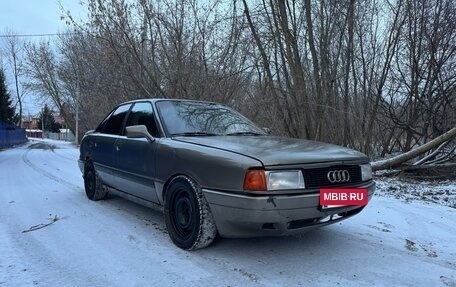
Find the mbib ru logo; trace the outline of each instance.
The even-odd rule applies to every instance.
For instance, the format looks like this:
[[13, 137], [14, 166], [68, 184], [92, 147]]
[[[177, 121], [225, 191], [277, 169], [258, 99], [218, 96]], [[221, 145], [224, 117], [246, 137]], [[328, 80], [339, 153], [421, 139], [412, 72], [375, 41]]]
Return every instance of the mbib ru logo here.
[[320, 205], [358, 205], [362, 206], [367, 205], [368, 198], [367, 189], [365, 188], [321, 188], [320, 191]]

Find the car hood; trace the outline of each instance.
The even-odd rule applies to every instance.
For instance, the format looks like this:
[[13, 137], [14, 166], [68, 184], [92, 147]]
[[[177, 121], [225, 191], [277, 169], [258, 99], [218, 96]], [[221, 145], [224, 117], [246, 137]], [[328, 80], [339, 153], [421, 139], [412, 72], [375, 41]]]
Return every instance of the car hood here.
[[351, 149], [331, 144], [314, 141], [281, 137], [269, 136], [205, 136], [203, 137], [176, 137], [174, 140], [237, 153], [259, 160], [266, 166], [274, 165], [315, 163], [337, 161], [368, 161], [368, 158], [364, 154]]

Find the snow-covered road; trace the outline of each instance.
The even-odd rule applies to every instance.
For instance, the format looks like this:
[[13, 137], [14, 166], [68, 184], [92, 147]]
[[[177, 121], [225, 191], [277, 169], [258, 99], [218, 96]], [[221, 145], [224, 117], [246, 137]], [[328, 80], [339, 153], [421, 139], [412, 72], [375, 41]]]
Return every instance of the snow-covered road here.
[[[404, 201], [390, 197], [376, 196], [362, 213], [338, 224], [322, 228], [297, 237], [264, 238], [236, 240], [221, 239], [207, 249], [191, 252], [183, 251], [174, 246], [166, 233], [162, 214], [119, 198], [96, 202], [89, 201], [85, 196], [82, 179], [77, 163], [78, 149], [67, 143], [52, 141], [33, 141], [21, 147], [0, 151], [0, 287], [9, 286], [374, 286], [456, 286], [456, 209], [438, 205]], [[31, 227], [52, 222], [58, 220], [49, 226], [27, 232]], [[49, 149], [49, 144], [55, 145], [55, 149]]]

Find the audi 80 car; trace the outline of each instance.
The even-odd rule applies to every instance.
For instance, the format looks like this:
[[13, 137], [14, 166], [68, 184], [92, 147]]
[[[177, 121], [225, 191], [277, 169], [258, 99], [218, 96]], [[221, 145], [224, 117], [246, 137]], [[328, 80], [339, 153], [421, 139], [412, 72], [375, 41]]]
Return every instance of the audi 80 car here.
[[321, 191], [342, 188], [365, 190], [366, 202], [373, 196], [375, 187], [368, 158], [362, 153], [340, 146], [314, 141], [272, 136], [240, 114], [226, 106], [216, 103], [186, 100], [146, 99], [123, 103], [112, 110], [95, 130], [87, 132], [81, 141], [79, 163], [83, 176], [86, 194], [90, 200], [100, 200], [112, 193], [147, 206], [158, 208], [164, 212], [165, 223], [171, 240], [180, 248], [192, 250], [208, 246], [217, 236], [235, 238], [297, 234], [309, 228], [323, 226], [343, 220], [360, 212], [365, 205], [325, 205], [321, 203]]

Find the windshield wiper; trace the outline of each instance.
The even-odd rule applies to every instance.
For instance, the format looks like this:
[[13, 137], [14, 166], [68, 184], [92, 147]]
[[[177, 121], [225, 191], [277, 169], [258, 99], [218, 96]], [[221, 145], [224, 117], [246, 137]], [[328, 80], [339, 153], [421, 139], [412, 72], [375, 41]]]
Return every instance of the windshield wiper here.
[[172, 136], [217, 136], [217, 134], [204, 132], [184, 132], [180, 133], [173, 133]]
[[224, 135], [230, 136], [245, 135], [250, 135], [254, 136], [265, 135], [263, 134], [254, 132], [246, 131], [240, 131], [242, 132], [238, 132], [228, 133]]

